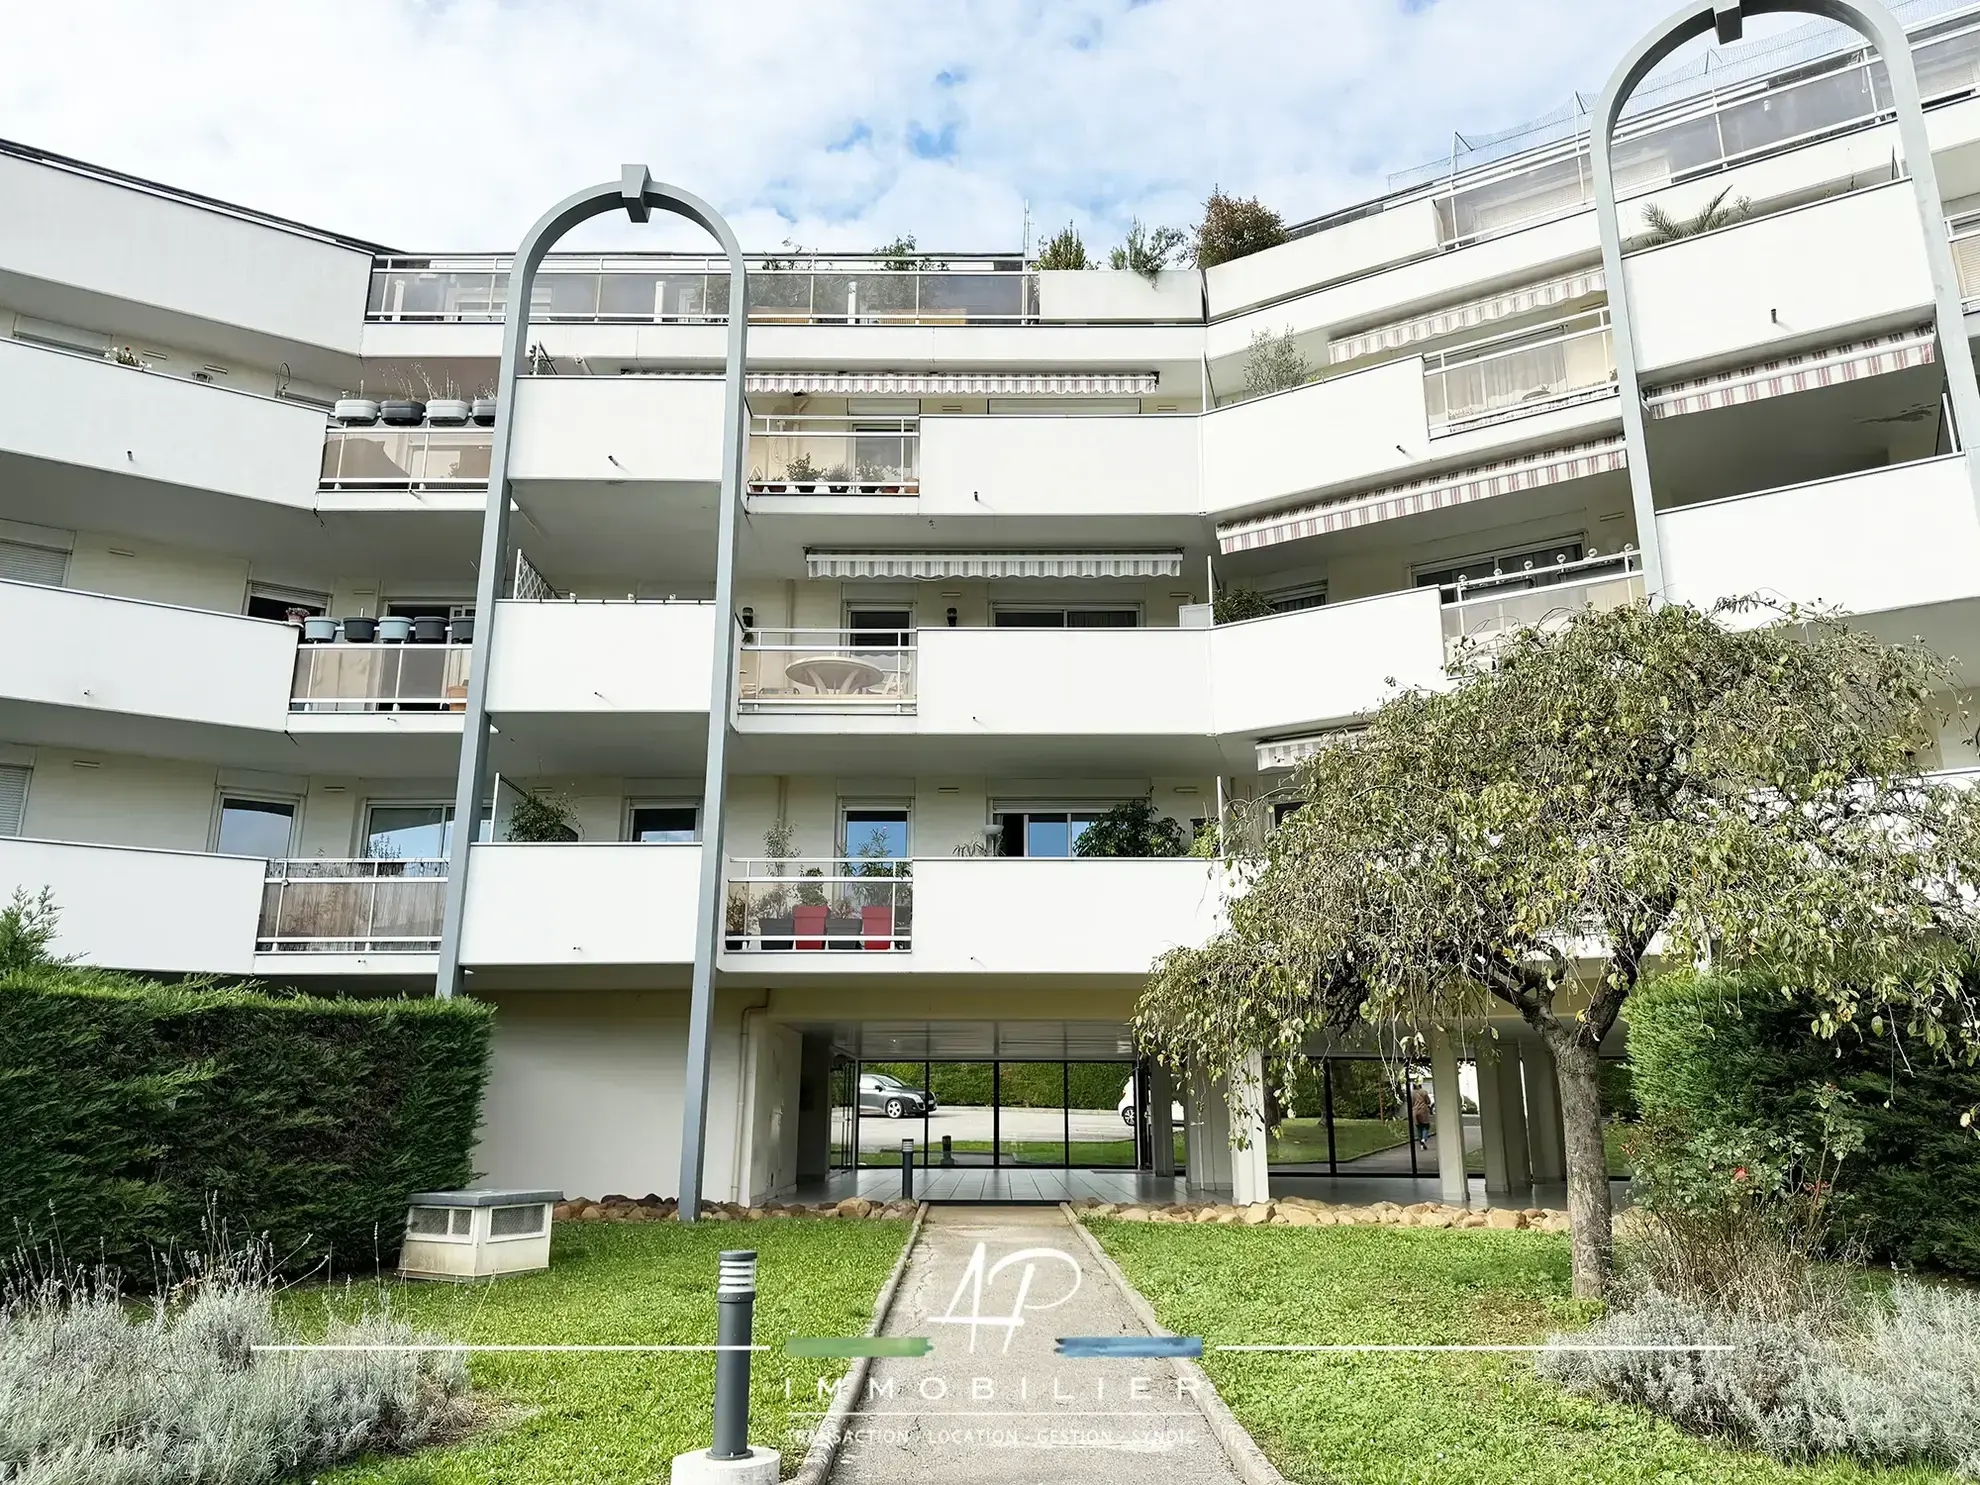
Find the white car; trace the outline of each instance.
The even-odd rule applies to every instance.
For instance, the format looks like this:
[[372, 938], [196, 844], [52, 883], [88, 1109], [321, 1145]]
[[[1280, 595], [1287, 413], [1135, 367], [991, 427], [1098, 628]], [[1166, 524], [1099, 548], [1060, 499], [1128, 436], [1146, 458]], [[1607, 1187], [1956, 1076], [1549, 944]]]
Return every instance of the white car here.
[[[1131, 1076], [1124, 1085], [1117, 1109], [1124, 1124], [1132, 1128], [1136, 1122], [1136, 1113], [1134, 1103], [1134, 1081]], [[1180, 1101], [1172, 1101], [1171, 1124], [1176, 1127], [1182, 1127], [1185, 1122], [1183, 1109]]]

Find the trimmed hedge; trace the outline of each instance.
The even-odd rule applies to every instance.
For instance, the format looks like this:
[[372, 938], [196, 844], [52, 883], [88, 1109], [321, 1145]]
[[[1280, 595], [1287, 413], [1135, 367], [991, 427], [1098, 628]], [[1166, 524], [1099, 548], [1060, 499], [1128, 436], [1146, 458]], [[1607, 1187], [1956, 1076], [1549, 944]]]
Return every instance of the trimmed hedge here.
[[[1089, 1110], [1112, 1110], [1118, 1107], [1123, 1085], [1132, 1076], [1132, 1064], [1124, 1062], [1072, 1062], [1064, 1075], [1059, 1062], [1006, 1062], [1001, 1064], [999, 1093], [1003, 1107], [1060, 1108], [1070, 1085], [1070, 1108]], [[927, 1067], [934, 1097], [942, 1106], [988, 1106], [992, 1100], [992, 1066], [990, 1062], [936, 1062]], [[862, 1071], [888, 1074], [914, 1087], [921, 1087], [924, 1065], [919, 1062], [873, 1062], [862, 1064]]]
[[1980, 1277], [1980, 1137], [1960, 1124], [1962, 1112], [1980, 1102], [1980, 1068], [1949, 1064], [1921, 1046], [1897, 1047], [1890, 1038], [1846, 1033], [1834, 1042], [1818, 1038], [1777, 979], [1755, 973], [1668, 976], [1632, 997], [1627, 1012], [1634, 1094], [1652, 1135], [1739, 1146], [1814, 1149], [1821, 1146], [1824, 1090], [1838, 1090], [1829, 1111], [1861, 1128], [1863, 1148], [1845, 1159], [1837, 1183], [1839, 1213], [1875, 1258]]
[[0, 1227], [28, 1245], [56, 1244], [69, 1262], [109, 1262], [142, 1279], [156, 1250], [207, 1251], [209, 1211], [234, 1243], [265, 1233], [279, 1265], [299, 1272], [325, 1260], [353, 1270], [395, 1260], [408, 1192], [466, 1185], [485, 1077], [493, 1011], [469, 1000], [326, 1000], [195, 986], [177, 987], [96, 972], [44, 968], [0, 979]]

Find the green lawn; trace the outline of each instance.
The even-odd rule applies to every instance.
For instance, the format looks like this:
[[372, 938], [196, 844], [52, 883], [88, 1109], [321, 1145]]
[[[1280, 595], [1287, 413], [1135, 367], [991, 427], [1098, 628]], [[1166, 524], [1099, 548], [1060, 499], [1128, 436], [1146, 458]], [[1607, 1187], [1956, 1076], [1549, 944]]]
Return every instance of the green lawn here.
[[[1401, 1146], [1410, 1138], [1404, 1122], [1397, 1120], [1335, 1118], [1335, 1161], [1342, 1163], [1376, 1152]], [[1269, 1163], [1325, 1163], [1328, 1158], [1327, 1134], [1324, 1119], [1316, 1117], [1293, 1117], [1285, 1119], [1268, 1145]]]
[[[757, 1342], [779, 1346], [788, 1336], [860, 1335], [868, 1329], [877, 1295], [906, 1239], [905, 1221], [787, 1219], [778, 1221], [556, 1225], [551, 1270], [487, 1284], [385, 1282], [299, 1288], [283, 1296], [282, 1311], [307, 1330], [320, 1330], [328, 1309], [347, 1313], [385, 1298], [395, 1316], [452, 1340], [491, 1343], [713, 1343], [717, 1251], [751, 1246], [760, 1253]], [[327, 1485], [617, 1485], [630, 1480], [664, 1480], [673, 1455], [709, 1443], [713, 1354], [476, 1354], [470, 1364], [477, 1391], [505, 1409], [495, 1423], [455, 1446], [356, 1465], [321, 1477]], [[791, 1410], [816, 1410], [815, 1381], [843, 1374], [846, 1362], [795, 1360], [775, 1350], [754, 1355], [751, 1441], [781, 1447], [788, 1472], [806, 1447], [789, 1436]], [[806, 1434], [816, 1418], [798, 1418]]]
[[1091, 1227], [1168, 1328], [1206, 1339], [1205, 1366], [1230, 1407], [1284, 1474], [1303, 1485], [1630, 1485], [1861, 1485], [1865, 1482], [1951, 1482], [1952, 1475], [1927, 1469], [1876, 1470], [1841, 1461], [1796, 1468], [1684, 1434], [1646, 1410], [1580, 1399], [1534, 1377], [1531, 1359], [1511, 1354], [1327, 1356], [1215, 1352], [1218, 1343], [1529, 1343], [1573, 1322], [1566, 1237], [1523, 1232], [1418, 1230], [1369, 1227], [1299, 1229], [1094, 1222]]

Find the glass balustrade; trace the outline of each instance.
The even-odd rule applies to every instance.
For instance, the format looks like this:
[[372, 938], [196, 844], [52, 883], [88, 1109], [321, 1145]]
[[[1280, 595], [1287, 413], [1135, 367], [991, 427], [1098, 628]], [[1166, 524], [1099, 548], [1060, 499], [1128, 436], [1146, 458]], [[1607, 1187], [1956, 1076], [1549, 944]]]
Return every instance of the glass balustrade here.
[[1485, 576], [1443, 586], [1442, 625], [1447, 661], [1489, 661], [1495, 651], [1522, 629], [1561, 626], [1576, 613], [1588, 609], [1608, 610], [1644, 600], [1645, 590], [1639, 555], [1627, 549], [1621, 553]]
[[1448, 433], [1605, 392], [1614, 383], [1615, 367], [1607, 312], [1603, 311], [1539, 330], [1425, 357], [1425, 405], [1432, 433]]
[[725, 912], [724, 948], [729, 952], [900, 951], [912, 947], [912, 861], [896, 857], [855, 857], [823, 858], [737, 858], [730, 861]]
[[761, 416], [752, 418], [749, 451], [749, 490], [761, 494], [918, 494], [919, 423], [913, 418], [850, 419], [826, 416]]
[[491, 472], [492, 428], [331, 428], [327, 429], [320, 476], [320, 489], [373, 489], [468, 488], [485, 487]]
[[913, 632], [876, 632], [827, 629], [738, 629], [738, 709], [745, 713], [804, 712], [909, 714], [915, 710], [915, 646]]
[[360, 643], [304, 644], [297, 647], [290, 711], [301, 713], [455, 712], [464, 711], [472, 646], [465, 644]]

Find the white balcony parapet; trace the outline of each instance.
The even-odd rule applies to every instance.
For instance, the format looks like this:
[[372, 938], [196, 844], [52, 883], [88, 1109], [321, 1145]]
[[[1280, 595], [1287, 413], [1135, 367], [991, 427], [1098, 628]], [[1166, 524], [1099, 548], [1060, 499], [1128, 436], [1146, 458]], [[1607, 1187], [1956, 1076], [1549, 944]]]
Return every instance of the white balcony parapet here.
[[788, 953], [810, 951], [906, 951], [913, 946], [913, 861], [901, 858], [856, 856], [813, 858], [730, 858], [723, 947], [730, 952]]
[[737, 628], [738, 710], [744, 713], [791, 712], [909, 714], [916, 710], [916, 634], [912, 631], [858, 631], [811, 628]]
[[1592, 554], [1579, 560], [1486, 575], [1443, 586], [1442, 618], [1447, 660], [1486, 660], [1514, 634], [1526, 628], [1552, 629], [1586, 609], [1606, 610], [1644, 601], [1646, 594], [1640, 554], [1629, 548], [1612, 555]]
[[485, 488], [490, 472], [493, 429], [470, 427], [455, 428], [331, 427], [326, 430], [319, 481], [321, 489], [332, 490]]
[[749, 451], [748, 491], [753, 494], [915, 495], [919, 488], [919, 418], [855, 418], [824, 415], [763, 415], [752, 417]]
[[490, 662], [489, 705], [494, 713], [706, 713], [710, 697], [714, 607], [708, 602], [684, 601], [541, 599], [516, 598], [497, 602]]
[[448, 864], [445, 859], [309, 859], [272, 860], [267, 862], [255, 951], [264, 954], [433, 953], [440, 937]]
[[301, 645], [296, 648], [289, 710], [303, 713], [432, 712], [464, 710], [472, 647], [466, 644], [334, 643]]
[[478, 842], [473, 844], [463, 929], [463, 960], [475, 965], [686, 965], [693, 961], [696, 937], [697, 887], [702, 849], [701, 845], [610, 841], [563, 843]]

